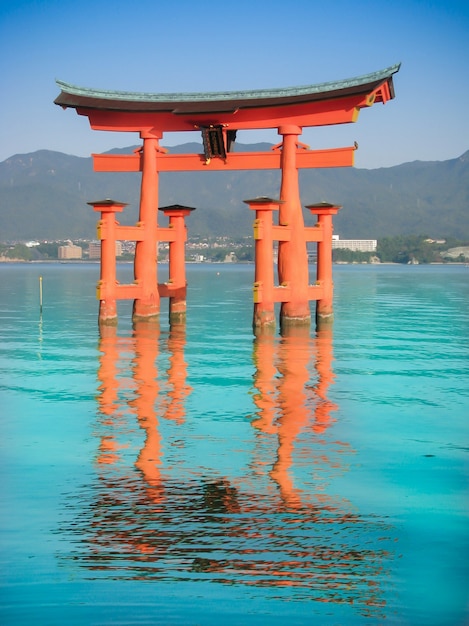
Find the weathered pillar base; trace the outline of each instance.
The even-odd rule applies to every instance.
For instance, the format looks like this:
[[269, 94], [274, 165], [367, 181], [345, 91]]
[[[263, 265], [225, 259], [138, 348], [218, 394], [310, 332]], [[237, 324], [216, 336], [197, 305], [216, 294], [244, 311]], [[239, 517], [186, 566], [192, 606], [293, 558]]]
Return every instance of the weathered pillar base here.
[[276, 330], [276, 321], [274, 315], [269, 311], [263, 311], [259, 312], [255, 312], [253, 320], [253, 331], [255, 336], [263, 335], [267, 335], [274, 334]]
[[169, 315], [169, 320], [170, 326], [177, 325], [184, 325], [186, 322], [186, 310], [184, 307], [184, 310], [170, 310]]
[[288, 326], [281, 329], [280, 334], [282, 338], [293, 338], [301, 342], [300, 340], [308, 341], [311, 337], [310, 328], [306, 325], [301, 325], [297, 326], [291, 325], [293, 326]]
[[170, 324], [183, 324], [186, 322], [187, 300], [187, 286], [184, 275], [183, 286], [173, 291], [174, 296], [169, 296], [169, 320]]
[[142, 322], [151, 323], [158, 323], [160, 316], [159, 307], [153, 303], [143, 303], [140, 301], [134, 301], [133, 307], [132, 320], [133, 324]]
[[310, 327], [311, 323], [311, 315], [294, 316], [281, 315], [280, 320], [280, 326], [281, 330], [284, 329], [296, 327], [304, 327], [302, 328]]
[[98, 322], [99, 326], [118, 326], [118, 317], [115, 302], [107, 303], [104, 301], [100, 301], [99, 307]]
[[116, 315], [115, 317], [105, 318], [101, 318], [101, 317], [98, 319], [98, 323], [99, 327], [105, 326], [110, 327], [117, 327], [118, 323], [118, 319]]
[[317, 330], [324, 328], [329, 328], [333, 325], [334, 317], [333, 313], [322, 313], [316, 310], [316, 326]]

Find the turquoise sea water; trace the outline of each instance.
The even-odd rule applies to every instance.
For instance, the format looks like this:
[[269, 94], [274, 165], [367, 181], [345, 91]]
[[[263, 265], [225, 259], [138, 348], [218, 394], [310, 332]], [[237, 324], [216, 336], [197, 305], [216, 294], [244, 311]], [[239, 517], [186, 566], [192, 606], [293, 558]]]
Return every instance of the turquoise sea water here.
[[[99, 266], [84, 264], [4, 264], [0, 266], [1, 561], [0, 616], [1, 624], [337, 624], [461, 625], [469, 623], [468, 565], [469, 269], [462, 266], [335, 266], [335, 319], [333, 330], [254, 339], [251, 332], [253, 266], [189, 265], [188, 317], [186, 329], [168, 328], [165, 302], [159, 331], [131, 327], [129, 303], [120, 303], [118, 332], [98, 336], [95, 290]], [[131, 265], [119, 266], [121, 282], [130, 281]], [[43, 313], [39, 313], [39, 276], [43, 277]]]

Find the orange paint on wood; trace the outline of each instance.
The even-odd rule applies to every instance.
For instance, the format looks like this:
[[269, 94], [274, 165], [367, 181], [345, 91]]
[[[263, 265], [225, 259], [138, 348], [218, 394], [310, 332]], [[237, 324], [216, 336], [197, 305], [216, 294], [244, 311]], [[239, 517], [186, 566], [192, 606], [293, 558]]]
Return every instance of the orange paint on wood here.
[[126, 226], [120, 225], [116, 225], [116, 239], [120, 241], [142, 241], [145, 237], [145, 233], [144, 229], [142, 225]]
[[169, 280], [168, 285], [172, 286], [169, 292], [169, 316], [170, 322], [176, 322], [180, 323], [185, 321], [186, 311], [187, 306], [186, 299], [187, 286], [185, 264], [185, 243], [187, 239], [187, 233], [185, 223], [185, 219], [194, 209], [190, 207], [186, 207], [179, 205], [168, 206], [160, 209], [169, 219], [169, 227], [164, 231], [167, 233], [169, 244]]
[[142, 157], [143, 161], [139, 221], [142, 225], [144, 230], [144, 238], [136, 243], [134, 270], [135, 279], [142, 288], [141, 297], [134, 301], [133, 314], [133, 321], [153, 321], [159, 316], [160, 306], [157, 279], [157, 220], [158, 198], [158, 175], [157, 168], [158, 136], [150, 134], [143, 134], [144, 144]]
[[157, 111], [151, 112], [107, 110], [76, 107], [77, 113], [89, 118], [91, 129], [122, 132], [139, 132], [143, 129], [149, 130], [157, 128], [166, 132], [179, 132], [192, 131], [203, 126], [214, 125], [223, 125], [229, 128], [240, 130], [277, 128], [286, 122], [302, 127], [310, 127], [341, 124], [355, 122], [361, 107], [366, 107], [366, 93], [353, 96], [278, 106], [269, 106], [246, 109], [176, 114], [171, 111]]
[[97, 233], [98, 237], [101, 241], [101, 250], [100, 279], [97, 286], [97, 297], [99, 300], [99, 311], [98, 320], [99, 324], [110, 325], [117, 325], [116, 288], [117, 283], [116, 274], [116, 259], [115, 255], [116, 233], [117, 223], [115, 218], [115, 214], [122, 211], [125, 204], [116, 202], [112, 200], [104, 200], [102, 201], [90, 202], [96, 212], [100, 212], [101, 218], [97, 227]]
[[302, 130], [294, 125], [289, 124], [279, 128], [279, 134], [283, 135], [281, 164], [282, 170], [282, 177], [280, 195], [281, 203], [279, 213], [279, 224], [291, 227], [291, 236], [289, 241], [279, 241], [278, 256], [278, 276], [280, 284], [287, 284], [291, 291], [290, 301], [282, 303], [280, 315], [281, 319], [281, 325], [289, 324], [298, 325], [310, 323], [310, 311], [308, 301], [308, 283], [309, 277], [307, 252], [303, 218], [299, 192], [298, 173], [296, 162], [298, 136]]
[[279, 202], [268, 198], [259, 198], [245, 201], [256, 214], [254, 225], [255, 253], [254, 311], [253, 318], [253, 326], [254, 330], [275, 326], [274, 300], [274, 271], [273, 248], [273, 211], [278, 210]]
[[176, 241], [177, 234], [175, 230], [173, 228], [169, 227], [163, 227], [159, 226], [158, 228], [157, 235], [158, 241], [167, 242], [172, 242]]
[[136, 283], [132, 284], [118, 284], [116, 287], [116, 299], [141, 299], [143, 294], [141, 286]]
[[322, 227], [322, 225], [318, 223], [313, 227], [309, 227], [305, 228], [305, 240], [308, 242], [318, 242], [323, 241], [324, 237], [324, 233]]
[[341, 207], [325, 203], [307, 206], [311, 213], [317, 216], [319, 226], [322, 230], [323, 234], [322, 240], [318, 241], [317, 250], [317, 284], [322, 288], [323, 292], [320, 299], [318, 299], [316, 309], [316, 320], [318, 324], [321, 323], [331, 322], [333, 318], [333, 287], [332, 264], [332, 253], [333, 217]]
[[[281, 162], [281, 154], [278, 150], [269, 152], [229, 153], [226, 159], [213, 159], [207, 164], [205, 156], [201, 154], [159, 154], [157, 161], [158, 172], [195, 171], [230, 171], [279, 169]], [[297, 162], [297, 168], [302, 169], [314, 168], [347, 167], [353, 166], [356, 146], [350, 146], [341, 148], [318, 150], [298, 150], [296, 158]], [[142, 159], [140, 154], [117, 155], [103, 154], [92, 154], [94, 170], [98, 172], [138, 172], [142, 170]]]

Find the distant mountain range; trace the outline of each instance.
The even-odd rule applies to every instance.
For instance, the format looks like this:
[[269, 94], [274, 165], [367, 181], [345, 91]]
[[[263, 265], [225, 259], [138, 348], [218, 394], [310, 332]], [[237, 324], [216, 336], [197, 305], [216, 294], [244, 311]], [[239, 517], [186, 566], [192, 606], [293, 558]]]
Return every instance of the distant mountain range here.
[[[300, 171], [300, 186], [303, 205], [324, 201], [340, 204], [343, 208], [335, 219], [335, 231], [342, 238], [377, 238], [396, 235], [425, 234], [434, 238], [449, 236], [469, 240], [469, 151], [458, 158], [439, 162], [412, 162], [393, 167], [370, 170], [351, 168], [331, 168]], [[37, 239], [94, 238], [97, 216], [87, 202], [105, 198], [111, 198], [130, 204], [119, 217], [122, 224], [133, 224], [138, 218], [138, 205], [140, 189], [140, 173], [97, 173], [93, 171], [91, 158], [82, 158], [51, 151], [41, 150], [33, 153], [15, 155], [0, 163], [0, 241]], [[280, 171], [269, 170], [245, 172], [160, 173], [159, 206], [180, 204], [198, 208], [187, 220], [190, 235], [217, 236], [242, 236], [252, 234], [253, 214], [242, 200], [258, 196], [279, 197]], [[171, 148], [173, 153], [202, 153], [201, 144], [191, 143]], [[271, 144], [236, 145], [236, 152], [270, 150]], [[134, 147], [128, 147], [111, 153], [131, 153]], [[314, 222], [305, 209], [305, 221], [309, 224]]]

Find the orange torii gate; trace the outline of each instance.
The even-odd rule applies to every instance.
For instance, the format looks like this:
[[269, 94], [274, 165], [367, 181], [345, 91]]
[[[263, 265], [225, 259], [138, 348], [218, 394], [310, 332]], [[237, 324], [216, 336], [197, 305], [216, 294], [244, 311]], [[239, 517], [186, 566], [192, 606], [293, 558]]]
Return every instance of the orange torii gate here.
[[[281, 302], [280, 323], [282, 328], [310, 324], [309, 300], [317, 300], [316, 317], [318, 325], [332, 320], [332, 264], [331, 257], [332, 217], [340, 207], [326, 203], [308, 205], [308, 209], [319, 217], [315, 227], [304, 228], [297, 169], [305, 168], [353, 166], [355, 146], [313, 151], [298, 140], [303, 128], [355, 122], [361, 109], [394, 99], [393, 76], [400, 68], [398, 64], [381, 71], [347, 80], [293, 88], [239, 92], [152, 94], [88, 89], [57, 81], [61, 92], [54, 102], [64, 108], [75, 108], [78, 114], [88, 117], [92, 129], [99, 130], [139, 133], [144, 145], [134, 153], [127, 155], [93, 155], [95, 171], [142, 172], [139, 220], [135, 226], [120, 226], [114, 216], [126, 205], [109, 199], [89, 203], [102, 215], [98, 225], [98, 236], [102, 243], [101, 272], [97, 295], [100, 302], [99, 324], [117, 324], [116, 299], [134, 299], [133, 322], [159, 320], [160, 297], [170, 298], [170, 322], [184, 321], [186, 312], [186, 282], [184, 262], [184, 244], [186, 237], [184, 218], [193, 209], [178, 205], [160, 209], [169, 216], [169, 227], [163, 228], [157, 224], [159, 172], [281, 169], [280, 200], [261, 197], [246, 201], [255, 212], [254, 237], [256, 244], [253, 323], [255, 332], [275, 326], [274, 303]], [[237, 153], [230, 152], [238, 130], [276, 129], [283, 140], [269, 152]], [[202, 133], [204, 154], [169, 154], [159, 143], [165, 132], [179, 132], [197, 131]], [[117, 284], [115, 266], [115, 240], [135, 240], [134, 284], [124, 285]], [[157, 241], [170, 241], [170, 275], [168, 283], [157, 284]], [[307, 241], [318, 242], [317, 282], [309, 285]], [[278, 240], [278, 286], [274, 285], [272, 245]], [[278, 210], [278, 226], [272, 223], [273, 210]]]

